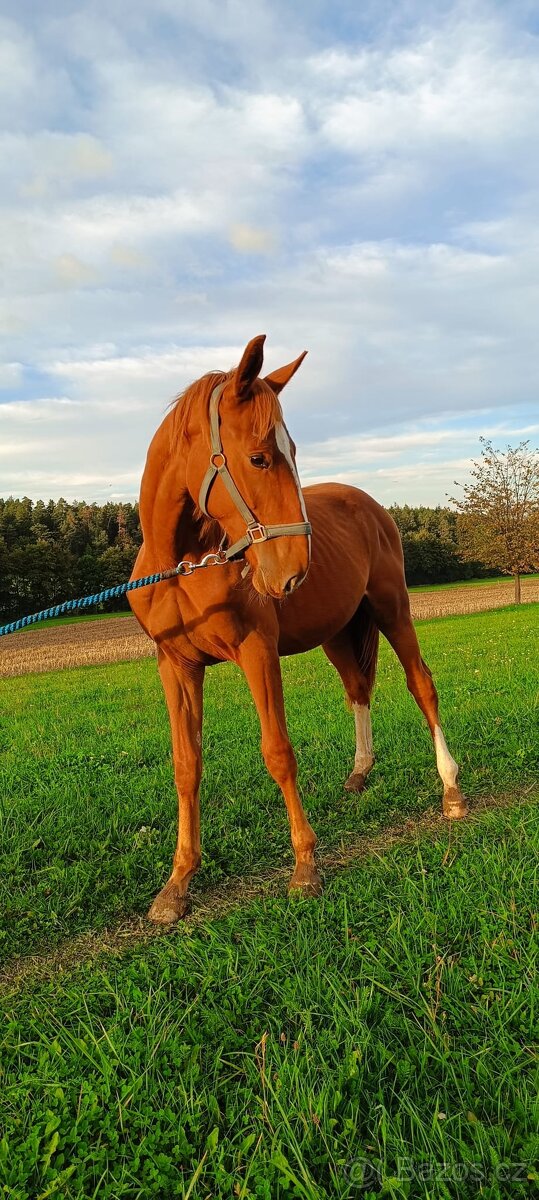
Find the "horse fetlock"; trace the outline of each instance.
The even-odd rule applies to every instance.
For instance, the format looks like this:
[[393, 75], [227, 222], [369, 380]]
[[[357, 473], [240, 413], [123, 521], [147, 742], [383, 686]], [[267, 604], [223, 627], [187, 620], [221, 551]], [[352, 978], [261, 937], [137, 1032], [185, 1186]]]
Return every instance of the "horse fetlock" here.
[[171, 881], [177, 883], [180, 887], [184, 884], [188, 883], [193, 875], [197, 872], [201, 865], [202, 860], [199, 852], [186, 856], [185, 851], [175, 853], [173, 864], [173, 872], [171, 877]]
[[307, 821], [305, 824], [292, 829], [292, 842], [297, 863], [301, 862], [303, 863], [312, 864], [314, 860], [314, 854], [318, 841], [317, 835]]

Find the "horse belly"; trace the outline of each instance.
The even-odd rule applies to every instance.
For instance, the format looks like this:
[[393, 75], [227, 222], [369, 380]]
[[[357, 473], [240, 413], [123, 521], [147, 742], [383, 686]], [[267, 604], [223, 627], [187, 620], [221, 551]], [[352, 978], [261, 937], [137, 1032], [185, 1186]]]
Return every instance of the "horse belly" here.
[[322, 644], [340, 632], [353, 617], [365, 592], [366, 581], [360, 563], [349, 562], [339, 564], [339, 569], [323, 569], [322, 565], [312, 564], [305, 581], [294, 595], [277, 609], [280, 633], [279, 640], [279, 654], [283, 656], [303, 652]]

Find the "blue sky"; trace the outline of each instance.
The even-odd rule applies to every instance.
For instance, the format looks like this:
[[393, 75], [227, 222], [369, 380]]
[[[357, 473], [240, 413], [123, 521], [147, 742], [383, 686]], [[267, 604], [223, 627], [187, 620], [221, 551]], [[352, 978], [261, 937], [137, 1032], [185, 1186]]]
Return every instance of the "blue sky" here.
[[333, 478], [363, 486], [384, 503], [443, 503], [479, 453], [479, 434], [500, 444], [539, 437], [537, 314], [539, 310], [539, 26], [536, 3], [422, 3], [231, 0], [95, 1], [87, 4], [47, 3], [35, 20], [35, 5], [5, 3], [0, 21], [1, 259], [4, 289], [0, 304], [0, 495], [97, 499], [136, 499], [147, 445], [171, 397], [207, 369], [233, 366], [250, 336], [266, 331], [268, 370], [309, 349], [307, 360], [283, 397], [304, 483]]

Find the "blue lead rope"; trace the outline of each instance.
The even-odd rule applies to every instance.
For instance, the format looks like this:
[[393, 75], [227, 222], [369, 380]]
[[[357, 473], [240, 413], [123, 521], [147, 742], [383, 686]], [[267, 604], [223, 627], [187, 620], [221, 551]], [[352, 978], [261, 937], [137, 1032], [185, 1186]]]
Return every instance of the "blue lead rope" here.
[[17, 631], [30, 625], [53, 618], [78, 609], [85, 609], [107, 600], [120, 597], [130, 591], [169, 579], [180, 572], [177, 568], [166, 572], [152, 574], [114, 587], [108, 588], [96, 594], [73, 600], [68, 600], [60, 604], [14, 621], [0, 628], [0, 637]]

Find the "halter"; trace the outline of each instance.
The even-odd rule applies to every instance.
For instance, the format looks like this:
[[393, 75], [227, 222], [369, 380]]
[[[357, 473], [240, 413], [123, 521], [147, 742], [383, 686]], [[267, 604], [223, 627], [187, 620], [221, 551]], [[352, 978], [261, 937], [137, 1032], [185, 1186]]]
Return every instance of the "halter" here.
[[219, 401], [225, 384], [223, 382], [215, 387], [211, 395], [209, 410], [210, 420], [211, 450], [210, 463], [201, 485], [198, 504], [200, 509], [208, 516], [207, 506], [209, 493], [216, 476], [220, 476], [236, 507], [246, 522], [246, 534], [226, 550], [222, 552], [226, 561], [233, 560], [242, 554], [244, 550], [254, 544], [258, 544], [281, 536], [308, 535], [312, 533], [311, 524], [307, 521], [291, 524], [265, 525], [259, 522], [242, 497], [228, 469], [220, 437], [219, 420]]

